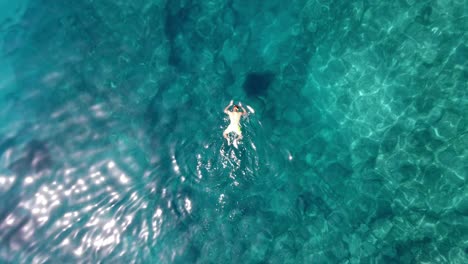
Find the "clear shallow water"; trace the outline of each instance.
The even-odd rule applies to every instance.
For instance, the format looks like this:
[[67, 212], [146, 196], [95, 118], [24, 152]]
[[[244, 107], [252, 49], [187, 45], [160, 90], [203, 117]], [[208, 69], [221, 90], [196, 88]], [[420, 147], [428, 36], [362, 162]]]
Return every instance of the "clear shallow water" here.
[[[0, 120], [0, 260], [15, 263], [73, 263], [77, 262], [198, 263], [467, 263], [467, 196], [467, 80], [467, 5], [465, 1], [400, 2], [390, 3], [300, 1], [253, 3], [249, 1], [166, 1], [83, 1], [79, 4], [45, 0], [9, 6], [2, 15], [1, 103]], [[221, 134], [229, 122], [221, 111], [233, 97], [255, 110], [243, 122], [244, 139], [238, 150], [224, 144]]]

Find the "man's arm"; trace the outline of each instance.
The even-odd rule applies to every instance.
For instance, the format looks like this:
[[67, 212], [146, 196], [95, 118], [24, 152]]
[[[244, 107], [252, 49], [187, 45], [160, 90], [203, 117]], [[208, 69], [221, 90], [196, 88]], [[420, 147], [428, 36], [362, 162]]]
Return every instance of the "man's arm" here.
[[238, 104], [241, 109], [242, 109], [243, 113], [243, 114], [241, 115], [246, 116], [248, 113], [244, 107], [242, 105], [240, 101], [239, 104]]
[[226, 105], [226, 108], [224, 109], [224, 113], [228, 114], [228, 112], [229, 114], [228, 109], [231, 105], [232, 107], [233, 101], [232, 99], [227, 107]]

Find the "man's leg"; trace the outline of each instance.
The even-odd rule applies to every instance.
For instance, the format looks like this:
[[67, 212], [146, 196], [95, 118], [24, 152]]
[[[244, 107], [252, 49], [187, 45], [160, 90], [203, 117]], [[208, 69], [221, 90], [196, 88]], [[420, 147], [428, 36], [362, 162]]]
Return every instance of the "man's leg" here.
[[230, 140], [228, 134], [227, 129], [223, 132], [223, 136], [227, 141], [228, 145], [230, 145]]
[[242, 139], [242, 137], [243, 139], [242, 134], [238, 133], [240, 134], [236, 133], [236, 138], [234, 140], [233, 144], [237, 149], [238, 143], [238, 141]]

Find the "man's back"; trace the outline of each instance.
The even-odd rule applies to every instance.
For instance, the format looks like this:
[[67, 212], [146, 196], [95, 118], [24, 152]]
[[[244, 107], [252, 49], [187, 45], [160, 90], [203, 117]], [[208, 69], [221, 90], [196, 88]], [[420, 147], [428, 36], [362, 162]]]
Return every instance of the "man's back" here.
[[238, 112], [228, 112], [228, 114], [229, 116], [231, 125], [239, 125], [240, 119], [242, 115], [242, 113]]

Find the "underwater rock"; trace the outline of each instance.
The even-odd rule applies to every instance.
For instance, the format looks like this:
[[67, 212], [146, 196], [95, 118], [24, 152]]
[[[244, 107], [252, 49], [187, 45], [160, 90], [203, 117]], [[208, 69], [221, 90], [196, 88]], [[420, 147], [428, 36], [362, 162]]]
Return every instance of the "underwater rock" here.
[[307, 191], [302, 193], [297, 197], [296, 202], [296, 208], [304, 215], [312, 213], [313, 214], [321, 214], [325, 216], [327, 216], [331, 214], [332, 210], [325, 200], [323, 200], [320, 196], [309, 191]]
[[186, 62], [187, 58], [181, 55], [189, 49], [185, 46], [185, 42], [180, 40], [180, 37], [178, 42], [177, 37], [182, 34], [187, 30], [187, 25], [189, 18], [190, 9], [185, 7], [177, 7], [171, 6], [171, 0], [166, 5], [166, 17], [164, 21], [164, 33], [169, 41], [170, 45], [169, 50], [168, 63], [176, 68], [184, 69]]

